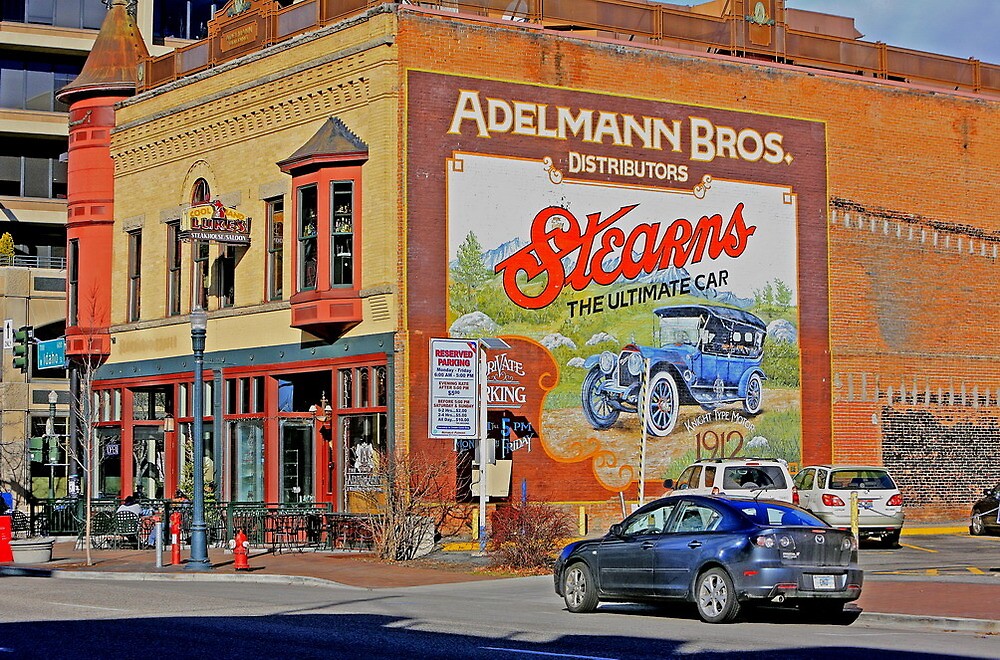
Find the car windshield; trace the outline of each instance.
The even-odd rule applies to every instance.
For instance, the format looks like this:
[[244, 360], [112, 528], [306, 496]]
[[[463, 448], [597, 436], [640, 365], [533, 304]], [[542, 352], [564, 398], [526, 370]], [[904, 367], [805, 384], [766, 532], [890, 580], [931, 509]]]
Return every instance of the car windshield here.
[[742, 466], [726, 467], [723, 479], [723, 489], [729, 491], [771, 489], [785, 489], [787, 485], [781, 468], [776, 465], [764, 466]]
[[661, 317], [659, 331], [662, 346], [674, 344], [699, 344], [700, 333], [705, 324], [703, 319], [698, 317]]
[[740, 511], [756, 524], [764, 526], [817, 526], [826, 527], [827, 525], [819, 519], [805, 511], [798, 509], [768, 502], [733, 502], [739, 507]]
[[871, 469], [845, 469], [833, 471], [830, 476], [829, 488], [835, 490], [858, 490], [862, 489], [895, 490], [896, 486], [887, 472], [883, 470]]

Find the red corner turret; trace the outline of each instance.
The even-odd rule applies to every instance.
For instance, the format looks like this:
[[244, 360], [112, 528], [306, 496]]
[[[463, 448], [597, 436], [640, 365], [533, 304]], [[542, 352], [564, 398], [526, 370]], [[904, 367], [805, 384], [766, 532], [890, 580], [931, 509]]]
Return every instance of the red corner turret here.
[[68, 359], [101, 363], [110, 355], [110, 304], [111, 300], [114, 184], [114, 166], [110, 154], [110, 135], [115, 123], [114, 104], [135, 94], [138, 63], [149, 54], [134, 20], [127, 10], [127, 0], [112, 0], [108, 13], [80, 75], [57, 93], [57, 98], [69, 105], [69, 142], [67, 172], [68, 200], [67, 240], [68, 272], [66, 333], [66, 351]]

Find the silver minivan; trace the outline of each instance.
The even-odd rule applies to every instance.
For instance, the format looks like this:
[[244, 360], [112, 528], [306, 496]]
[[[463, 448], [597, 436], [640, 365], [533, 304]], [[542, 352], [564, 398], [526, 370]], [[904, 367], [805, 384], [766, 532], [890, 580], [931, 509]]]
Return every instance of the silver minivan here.
[[794, 478], [801, 506], [832, 526], [843, 529], [849, 529], [851, 525], [850, 495], [857, 492], [859, 513], [859, 537], [878, 540], [887, 547], [897, 547], [904, 520], [903, 498], [895, 482], [885, 468], [877, 466], [851, 465], [816, 465], [803, 467]]

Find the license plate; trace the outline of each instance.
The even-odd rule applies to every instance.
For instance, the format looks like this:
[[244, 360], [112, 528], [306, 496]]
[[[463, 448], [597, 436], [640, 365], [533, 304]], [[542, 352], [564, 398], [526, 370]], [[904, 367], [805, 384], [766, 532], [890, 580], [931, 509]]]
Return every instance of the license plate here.
[[869, 509], [873, 509], [873, 500], [859, 500], [859, 508]]
[[812, 575], [813, 584], [813, 588], [817, 590], [832, 590], [836, 588], [835, 576], [831, 575]]

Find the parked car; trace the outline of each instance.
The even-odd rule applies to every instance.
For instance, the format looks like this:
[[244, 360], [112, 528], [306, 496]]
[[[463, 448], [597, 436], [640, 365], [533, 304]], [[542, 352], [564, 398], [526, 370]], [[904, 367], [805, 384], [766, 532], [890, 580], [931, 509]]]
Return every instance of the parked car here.
[[670, 496], [645, 505], [616, 525], [603, 538], [577, 541], [564, 547], [554, 566], [554, 587], [571, 612], [590, 612], [602, 601], [641, 601], [678, 600], [694, 602], [701, 619], [712, 624], [736, 620], [744, 603], [788, 603], [815, 614], [838, 615], [846, 603], [861, 596], [863, 573], [857, 563], [857, 544], [851, 533], [833, 529], [806, 511], [787, 503], [773, 500], [684, 494]]
[[664, 482], [665, 487], [691, 494], [721, 494], [751, 496], [762, 496], [791, 503], [798, 503], [797, 494], [786, 462], [782, 459], [733, 457], [726, 459], [702, 459], [687, 467], [675, 481], [669, 479]]
[[988, 532], [995, 533], [1000, 532], [1000, 483], [992, 488], [988, 488], [983, 491], [984, 496], [973, 505], [970, 520], [970, 534], [975, 535], [982, 535]]
[[649, 434], [660, 437], [667, 436], [676, 424], [680, 405], [696, 404], [709, 411], [723, 404], [739, 402], [747, 414], [755, 415], [762, 410], [763, 382], [766, 377], [761, 367], [767, 325], [759, 318], [745, 310], [709, 305], [680, 305], [659, 308], [653, 312], [659, 319], [658, 346], [626, 345], [618, 354], [608, 351], [588, 357], [584, 365], [589, 370], [581, 389], [582, 409], [589, 424], [600, 430], [612, 427], [622, 412], [639, 413], [641, 387], [648, 385], [646, 424]]
[[816, 465], [802, 468], [794, 477], [800, 505], [832, 526], [842, 529], [851, 529], [850, 501], [852, 492], [858, 495], [859, 538], [877, 540], [887, 547], [897, 547], [904, 520], [903, 498], [896, 484], [885, 468], [875, 466], [831, 465]]

